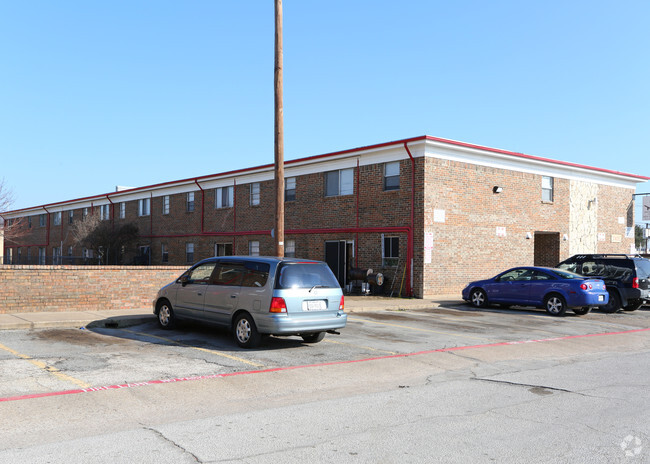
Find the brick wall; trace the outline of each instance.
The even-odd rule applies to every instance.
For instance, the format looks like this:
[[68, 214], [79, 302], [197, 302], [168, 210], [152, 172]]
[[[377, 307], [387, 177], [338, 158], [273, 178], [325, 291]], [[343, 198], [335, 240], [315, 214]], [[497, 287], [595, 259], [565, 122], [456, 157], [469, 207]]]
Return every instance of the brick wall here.
[[186, 268], [177, 266], [50, 266], [5, 265], [0, 267], [0, 313], [15, 313], [41, 311], [97, 310], [140, 308], [151, 308], [152, 302], [159, 288], [176, 279]]

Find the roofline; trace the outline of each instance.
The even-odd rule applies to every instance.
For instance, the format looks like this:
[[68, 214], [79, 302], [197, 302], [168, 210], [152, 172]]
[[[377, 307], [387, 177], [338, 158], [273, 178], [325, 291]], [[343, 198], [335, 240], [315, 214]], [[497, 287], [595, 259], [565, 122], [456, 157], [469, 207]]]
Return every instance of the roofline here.
[[[649, 181], [649, 177], [569, 162], [557, 160], [474, 144], [432, 136], [424, 135], [420, 136], [365, 146], [285, 161], [285, 165], [301, 163], [365, 151], [407, 144], [413, 142], [424, 142], [428, 141], [442, 143], [459, 147], [473, 149], [512, 156], [529, 160], [576, 168], [637, 179], [641, 181]], [[220, 173], [206, 175], [165, 182], [139, 187], [73, 199], [3, 212], [13, 214], [33, 210], [98, 199], [108, 199], [112, 196], [121, 195], [135, 192], [161, 188], [166, 186], [190, 183], [196, 183], [216, 177], [225, 177], [273, 168], [275, 164], [266, 164], [258, 166], [228, 171]]]

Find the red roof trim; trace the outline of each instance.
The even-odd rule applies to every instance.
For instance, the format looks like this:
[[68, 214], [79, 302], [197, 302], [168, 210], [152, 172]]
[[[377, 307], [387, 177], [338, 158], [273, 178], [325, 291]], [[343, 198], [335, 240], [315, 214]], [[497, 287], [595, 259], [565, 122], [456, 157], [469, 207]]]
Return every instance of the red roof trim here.
[[[343, 155], [358, 152], [393, 146], [400, 146], [411, 142], [430, 141], [507, 155], [530, 160], [538, 161], [610, 174], [618, 175], [648, 181], [650, 177], [648, 177], [568, 162], [556, 160], [473, 144], [425, 135], [416, 137], [360, 147], [290, 160], [285, 161], [285, 165], [289, 165]], [[103, 199], [112, 196], [125, 194], [173, 185], [187, 183], [199, 182], [206, 179], [218, 177], [224, 177], [272, 168], [274, 164], [267, 164], [259, 166], [246, 168], [219, 173], [154, 184], [146, 186], [74, 199], [15, 210], [5, 212], [12, 213], [73, 203], [97, 199]]]

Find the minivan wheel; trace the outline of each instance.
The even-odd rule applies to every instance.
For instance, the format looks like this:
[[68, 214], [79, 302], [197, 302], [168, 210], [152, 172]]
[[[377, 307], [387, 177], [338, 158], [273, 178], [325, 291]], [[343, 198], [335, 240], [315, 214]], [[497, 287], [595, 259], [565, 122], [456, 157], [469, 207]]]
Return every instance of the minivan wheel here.
[[608, 304], [600, 307], [605, 313], [614, 313], [621, 309], [621, 301], [619, 296], [616, 291], [608, 291], [609, 295], [609, 300]]
[[176, 322], [174, 312], [171, 305], [168, 301], [162, 301], [158, 306], [157, 319], [158, 323], [161, 328], [166, 330], [173, 328]]
[[245, 348], [253, 348], [259, 345], [262, 338], [255, 325], [254, 321], [250, 315], [246, 314], [242, 314], [237, 317], [234, 326], [234, 334], [235, 340], [240, 347]]
[[305, 343], [317, 343], [321, 341], [325, 338], [325, 332], [318, 332], [316, 333], [307, 334], [301, 335], [301, 336]]
[[544, 305], [547, 312], [554, 316], [564, 316], [566, 312], [566, 303], [563, 297], [557, 294], [553, 294], [546, 297]]

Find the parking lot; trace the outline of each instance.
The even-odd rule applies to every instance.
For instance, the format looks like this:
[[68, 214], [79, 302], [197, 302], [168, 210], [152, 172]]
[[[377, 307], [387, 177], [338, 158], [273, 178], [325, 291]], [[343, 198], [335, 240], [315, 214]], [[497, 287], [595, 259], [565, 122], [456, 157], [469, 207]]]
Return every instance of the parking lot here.
[[10, 330], [3, 332], [0, 347], [0, 363], [3, 373], [0, 383], [0, 399], [18, 399], [73, 390], [99, 389], [119, 385], [132, 385], [172, 379], [182, 379], [229, 375], [242, 372], [295, 368], [306, 366], [356, 362], [380, 358], [407, 356], [423, 352], [508, 343], [517, 343], [650, 329], [650, 310], [606, 314], [596, 311], [581, 317], [570, 314], [563, 318], [552, 317], [539, 310], [525, 309], [476, 309], [466, 304], [456, 303], [435, 308], [403, 311], [370, 311], [351, 314], [346, 328], [338, 335], [328, 335], [322, 343], [307, 344], [297, 337], [280, 338], [270, 337], [256, 350], [244, 350], [237, 347], [229, 333], [221, 330], [196, 324], [184, 324], [176, 330], [160, 330], [154, 322], [121, 328]]

